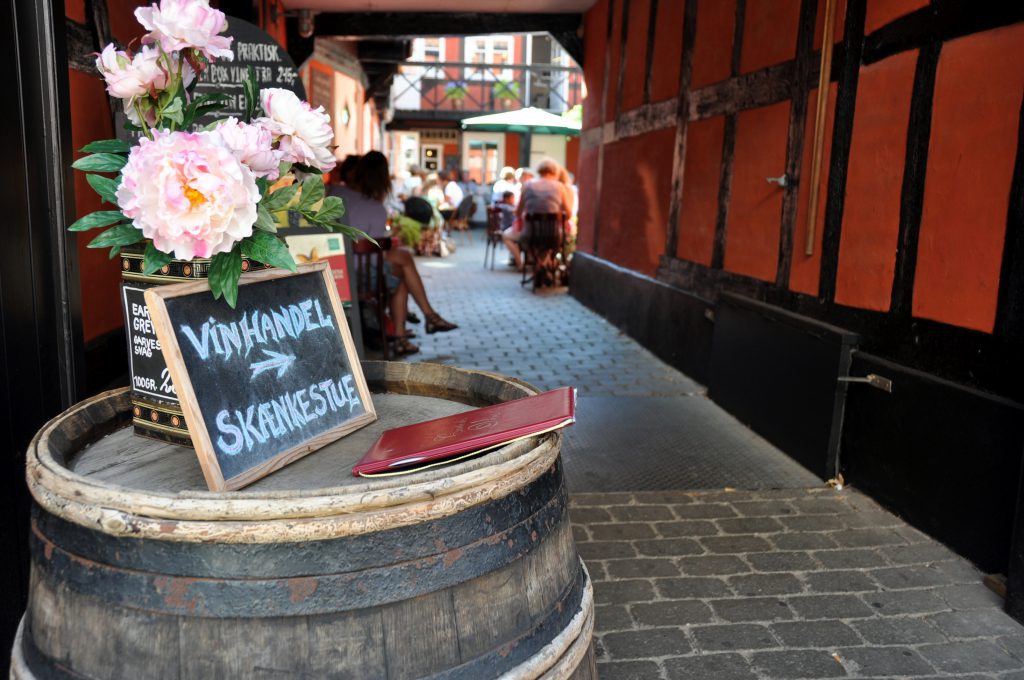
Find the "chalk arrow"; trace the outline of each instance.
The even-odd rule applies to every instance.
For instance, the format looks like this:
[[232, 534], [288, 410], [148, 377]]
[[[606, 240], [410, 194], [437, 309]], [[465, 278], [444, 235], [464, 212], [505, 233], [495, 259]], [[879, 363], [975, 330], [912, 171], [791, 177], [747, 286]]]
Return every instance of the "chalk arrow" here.
[[265, 349], [262, 351], [271, 358], [253, 364], [249, 367], [253, 370], [252, 378], [256, 378], [261, 372], [277, 369], [277, 377], [281, 378], [289, 367], [295, 360], [295, 355], [288, 355]]

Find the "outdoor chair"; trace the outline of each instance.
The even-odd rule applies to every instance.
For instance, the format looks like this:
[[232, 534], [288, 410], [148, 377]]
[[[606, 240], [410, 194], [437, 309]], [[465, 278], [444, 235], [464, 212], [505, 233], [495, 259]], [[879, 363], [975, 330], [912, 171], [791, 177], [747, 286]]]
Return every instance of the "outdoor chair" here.
[[447, 224], [448, 231], [459, 232], [460, 236], [460, 243], [462, 243], [464, 233], [468, 236], [470, 244], [472, 241], [472, 235], [469, 231], [469, 221], [475, 209], [474, 196], [465, 196], [448, 219]]
[[[524, 226], [521, 238], [524, 265], [521, 285], [531, 282], [533, 291], [540, 287], [557, 285], [559, 261], [564, 247], [564, 216], [560, 213], [527, 213], [524, 217]], [[532, 273], [527, 272], [532, 268]]]
[[488, 256], [490, 259], [490, 267], [493, 272], [494, 269], [497, 250], [502, 243], [501, 211], [498, 207], [492, 206], [487, 208], [487, 227], [484, 266], [486, 269], [488, 261]]
[[379, 343], [385, 360], [389, 359], [389, 341], [387, 332], [388, 320], [386, 309], [388, 301], [384, 272], [383, 248], [366, 239], [353, 242], [353, 254], [359, 312], [364, 322], [366, 340], [379, 334]]

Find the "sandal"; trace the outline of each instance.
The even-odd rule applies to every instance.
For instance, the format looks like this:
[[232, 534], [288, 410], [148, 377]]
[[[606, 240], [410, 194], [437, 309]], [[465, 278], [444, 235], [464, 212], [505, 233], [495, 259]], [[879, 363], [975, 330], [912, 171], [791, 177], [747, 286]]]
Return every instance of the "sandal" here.
[[437, 313], [433, 313], [426, 316], [425, 330], [427, 334], [432, 334], [438, 332], [445, 332], [457, 329], [457, 325], [449, 322], [444, 319]]
[[395, 337], [395, 344], [394, 351], [396, 356], [403, 356], [418, 353], [420, 350], [419, 346], [412, 343], [404, 336]]
[[406, 318], [407, 322], [413, 324], [417, 324], [421, 323], [421, 319], [414, 312], [409, 311]]

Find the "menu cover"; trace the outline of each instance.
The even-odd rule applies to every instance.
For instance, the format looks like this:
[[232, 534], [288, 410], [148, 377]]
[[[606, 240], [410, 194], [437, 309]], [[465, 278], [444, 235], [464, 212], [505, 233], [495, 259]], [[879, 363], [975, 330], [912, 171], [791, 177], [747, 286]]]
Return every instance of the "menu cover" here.
[[385, 431], [353, 469], [353, 476], [376, 476], [407, 473], [481, 453], [518, 440], [564, 427], [575, 422], [576, 390], [569, 386], [547, 392], [437, 419], [405, 426]]

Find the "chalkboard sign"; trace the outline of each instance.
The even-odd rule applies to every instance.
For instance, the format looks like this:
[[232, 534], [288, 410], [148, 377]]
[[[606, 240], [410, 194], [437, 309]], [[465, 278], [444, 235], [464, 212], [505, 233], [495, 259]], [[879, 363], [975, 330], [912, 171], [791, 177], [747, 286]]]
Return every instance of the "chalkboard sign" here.
[[241, 277], [236, 308], [232, 309], [222, 300], [214, 300], [205, 281], [155, 287], [145, 291], [145, 298], [209, 488], [216, 491], [237, 489], [377, 419], [330, 271], [325, 261], [301, 266], [295, 275], [279, 268], [246, 274]]

